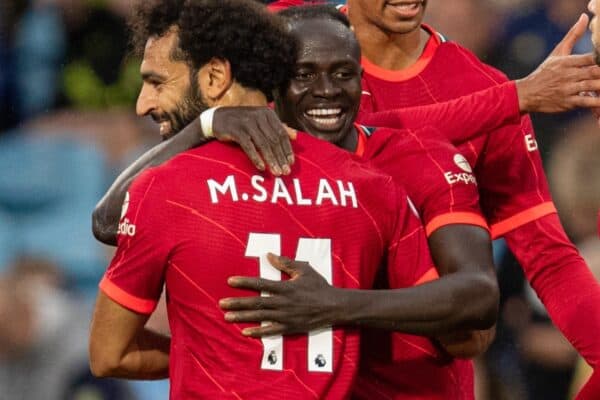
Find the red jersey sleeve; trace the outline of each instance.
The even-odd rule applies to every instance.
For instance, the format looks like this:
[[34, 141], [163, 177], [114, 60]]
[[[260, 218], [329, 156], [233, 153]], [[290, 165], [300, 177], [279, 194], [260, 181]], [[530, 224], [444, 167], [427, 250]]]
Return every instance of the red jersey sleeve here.
[[476, 171], [479, 181], [481, 205], [490, 225], [493, 238], [499, 237], [520, 226], [557, 211], [552, 201], [530, 117], [524, 116], [520, 124], [505, 126], [491, 135], [478, 163], [482, 168]]
[[164, 282], [164, 273], [168, 258], [169, 250], [169, 242], [173, 236], [167, 233], [169, 223], [164, 207], [166, 200], [155, 169], [150, 169], [141, 174], [132, 184], [127, 194], [123, 207], [121, 220], [119, 225], [118, 242], [117, 250], [100, 284], [100, 289], [110, 298], [121, 305], [136, 312], [146, 314], [152, 313], [161, 294]]
[[576, 249], [566, 236], [562, 228], [557, 214], [553, 213], [518, 227], [505, 235], [506, 242], [523, 268], [528, 280], [547, 310], [553, 322], [563, 333], [571, 343], [592, 367], [596, 367], [600, 359], [600, 342], [596, 334], [600, 331], [600, 286]]
[[435, 279], [439, 276], [431, 258], [426, 236], [416, 210], [407, 195], [401, 188], [397, 186], [398, 210], [398, 219], [394, 231], [394, 237], [388, 249], [387, 261], [388, 277], [389, 288], [396, 288], [409, 287]]
[[393, 128], [407, 128], [414, 129], [427, 125], [432, 125], [441, 130], [445, 137], [453, 143], [461, 143], [496, 129], [506, 124], [518, 124], [521, 116], [516, 85], [512, 80], [480, 91], [445, 102], [369, 113], [362, 113], [359, 119], [361, 123], [368, 125]]
[[365, 156], [373, 165], [391, 176], [397, 183], [405, 188], [420, 214], [428, 236], [440, 227], [452, 224], [466, 224], [479, 226], [487, 229], [487, 224], [479, 208], [477, 181], [469, 163], [447, 139], [443, 138], [435, 128], [427, 127], [417, 131], [406, 130], [400, 131], [381, 129], [376, 130], [367, 141]]

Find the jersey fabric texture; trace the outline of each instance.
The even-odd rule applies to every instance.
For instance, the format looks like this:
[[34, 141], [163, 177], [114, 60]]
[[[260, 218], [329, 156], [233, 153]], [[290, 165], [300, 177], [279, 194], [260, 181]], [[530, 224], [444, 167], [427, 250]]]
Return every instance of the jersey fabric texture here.
[[410, 208], [406, 195], [388, 176], [375, 172], [356, 161], [356, 157], [325, 142], [301, 133], [293, 145], [297, 160], [293, 173], [281, 179], [258, 173], [240, 149], [232, 145], [213, 143], [182, 153], [161, 166], [147, 170], [137, 178], [131, 187], [123, 209], [117, 252], [100, 285], [101, 289], [117, 303], [138, 313], [152, 313], [164, 285], [167, 293], [167, 308], [172, 335], [170, 373], [172, 399], [205, 398], [318, 399], [348, 398], [358, 367], [360, 330], [356, 329], [333, 329], [331, 336], [314, 333], [262, 341], [243, 337], [240, 330], [248, 325], [226, 323], [217, 302], [224, 297], [256, 295], [255, 293], [230, 288], [226, 282], [234, 274], [280, 279], [280, 275], [265, 259], [266, 252], [283, 254], [309, 262], [336, 287], [371, 289], [379, 266], [386, 261], [398, 287], [406, 287], [436, 277], [420, 221]]
[[434, 127], [425, 127], [414, 130], [409, 129], [399, 130], [384, 128], [370, 128], [358, 125], [359, 143], [365, 142], [364, 146], [358, 146], [357, 154], [369, 161], [372, 165], [391, 177], [401, 186], [405, 188], [410, 198], [420, 214], [428, 236], [441, 227], [452, 224], [465, 224], [479, 226], [487, 230], [487, 224], [480, 210], [477, 186], [477, 181], [468, 162], [448, 140]]
[[[372, 165], [393, 178], [396, 183], [405, 187], [425, 226], [427, 235], [432, 234], [436, 229], [453, 224], [469, 224], [487, 229], [487, 224], [479, 208], [477, 182], [470, 165], [454, 146], [433, 127], [426, 127], [414, 130], [407, 129], [369, 128], [358, 125], [359, 138], [356, 154], [361, 156]], [[360, 372], [355, 383], [353, 399], [412, 399], [418, 400], [474, 399], [473, 367], [471, 361], [451, 358], [431, 340], [425, 337], [396, 332], [392, 333], [368, 329], [363, 329]], [[380, 288], [397, 288], [393, 275], [388, 274], [387, 281], [378, 282]]]
[[[600, 354], [600, 345], [591, 332], [600, 328], [600, 288], [582, 259], [563, 231], [550, 196], [530, 119], [526, 116], [517, 123], [509, 123], [497, 129], [474, 136], [466, 135], [464, 139], [448, 135], [472, 167], [478, 182], [482, 209], [494, 237], [504, 236], [511, 250], [524, 268], [525, 274], [547, 309], [553, 321], [588, 362], [593, 366], [597, 364]], [[410, 68], [400, 71], [386, 71], [363, 59], [363, 97], [361, 107], [361, 118], [371, 123], [377, 122], [367, 118], [373, 113], [405, 107], [442, 103], [487, 88], [506, 84], [506, 76], [484, 64], [467, 50], [454, 43], [447, 42], [429, 27], [423, 27], [432, 34], [420, 60]], [[584, 328], [580, 319], [582, 309], [588, 310], [593, 317]], [[461, 397], [445, 397], [460, 399], [468, 398], [466, 389]], [[409, 389], [397, 386], [397, 394]], [[468, 109], [456, 109], [457, 113], [468, 113]], [[532, 251], [532, 238], [535, 238], [536, 251]], [[565, 301], [564, 296], [567, 292], [571, 301]], [[436, 398], [425, 395], [417, 398]], [[574, 286], [573, 276], [578, 286]]]
[[[530, 119], [526, 115], [518, 124], [506, 125], [493, 134], [482, 135], [471, 140], [460, 140], [456, 138], [454, 143], [473, 167], [478, 177], [482, 209], [489, 222], [493, 235], [497, 237], [521, 225], [555, 211], [544, 175], [541, 160]], [[361, 107], [361, 116], [382, 110], [443, 102], [478, 91], [505, 83], [508, 79], [496, 70], [482, 63], [467, 50], [454, 43], [444, 41], [430, 28], [424, 27], [430, 31], [431, 36], [419, 61], [409, 68], [401, 71], [386, 71], [363, 58], [362, 62], [365, 72], [363, 79], [363, 95]]]

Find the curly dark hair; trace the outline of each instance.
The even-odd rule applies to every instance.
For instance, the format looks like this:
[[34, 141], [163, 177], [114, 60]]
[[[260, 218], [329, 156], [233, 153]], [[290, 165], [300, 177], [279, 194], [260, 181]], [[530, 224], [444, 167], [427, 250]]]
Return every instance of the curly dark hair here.
[[272, 91], [284, 85], [292, 76], [297, 55], [296, 39], [287, 31], [284, 23], [279, 17], [268, 12], [265, 6], [250, 0], [156, 0], [154, 1], [141, 1], [129, 24], [133, 34], [132, 42], [137, 53], [141, 54], [148, 38], [164, 36], [171, 29], [178, 28], [178, 44], [171, 55], [175, 59], [185, 61], [196, 71], [214, 57], [229, 61], [234, 79], [243, 86], [261, 91], [272, 101]]
[[320, 19], [327, 19], [339, 22], [350, 29], [351, 25], [346, 15], [339, 11], [335, 6], [323, 4], [308, 4], [303, 6], [290, 7], [279, 12], [278, 15], [286, 20], [291, 22], [298, 21]]

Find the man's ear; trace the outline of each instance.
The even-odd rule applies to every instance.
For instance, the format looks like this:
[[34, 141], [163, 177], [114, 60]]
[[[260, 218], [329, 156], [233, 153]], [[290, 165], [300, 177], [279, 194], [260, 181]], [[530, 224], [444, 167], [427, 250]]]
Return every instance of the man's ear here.
[[201, 92], [205, 98], [211, 102], [216, 102], [226, 93], [233, 83], [231, 68], [229, 61], [217, 58], [213, 58], [199, 69], [197, 77]]

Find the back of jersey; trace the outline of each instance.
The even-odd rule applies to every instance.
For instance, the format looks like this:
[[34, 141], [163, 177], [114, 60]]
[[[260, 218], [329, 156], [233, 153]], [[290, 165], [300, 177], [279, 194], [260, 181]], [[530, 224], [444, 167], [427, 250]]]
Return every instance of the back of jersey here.
[[[349, 288], [371, 288], [376, 271], [392, 244], [396, 250], [405, 230], [417, 220], [408, 218], [407, 203], [388, 177], [370, 171], [354, 160], [351, 155], [315, 138], [302, 134], [294, 144], [297, 161], [290, 176], [279, 178], [257, 172], [237, 147], [214, 143], [183, 153], [164, 165], [142, 175], [131, 188], [129, 205], [122, 222], [136, 231], [118, 242], [123, 256], [109, 280], [135, 297], [151, 301], [159, 297], [163, 281], [167, 286], [169, 320], [172, 332], [171, 369], [171, 398], [252, 398], [269, 399], [344, 398], [348, 396], [358, 366], [359, 344], [358, 330], [348, 329], [327, 329], [307, 334], [258, 340], [242, 337], [241, 330], [247, 325], [226, 323], [217, 302], [222, 298], [257, 294], [230, 288], [226, 279], [233, 275], [258, 276], [273, 280], [286, 279], [265, 259], [268, 252], [307, 261], [334, 286]], [[407, 269], [406, 286], [420, 273], [416, 267]], [[431, 267], [425, 260], [422, 268]]]

